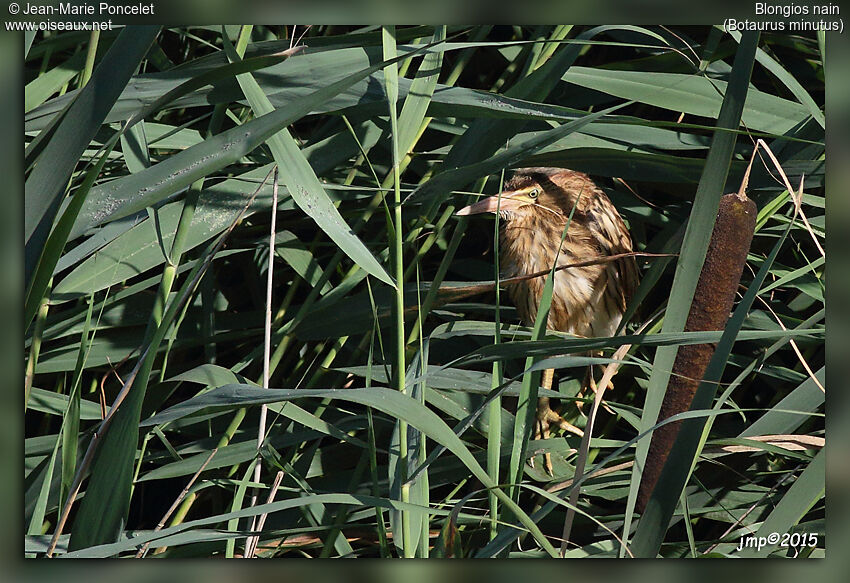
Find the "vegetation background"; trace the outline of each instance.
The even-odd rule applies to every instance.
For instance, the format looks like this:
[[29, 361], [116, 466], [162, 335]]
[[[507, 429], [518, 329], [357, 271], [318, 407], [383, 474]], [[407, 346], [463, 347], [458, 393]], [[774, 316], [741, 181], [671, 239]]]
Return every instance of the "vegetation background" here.
[[[516, 460], [526, 436], [514, 434], [515, 397], [540, 369], [556, 364], [563, 413], [583, 428], [589, 406], [575, 407], [589, 341], [517, 327], [514, 309], [493, 289], [471, 296], [495, 278], [494, 221], [461, 221], [453, 213], [480, 193], [497, 193], [507, 168], [539, 164], [587, 171], [604, 187], [630, 226], [637, 250], [676, 256], [646, 259], [627, 337], [597, 341], [606, 362], [623, 342], [633, 345], [597, 418], [581, 489], [567, 556], [733, 556], [743, 535], [791, 532], [801, 544], [767, 550], [778, 555], [821, 556], [824, 548], [824, 90], [822, 37], [726, 34], [718, 27], [559, 26], [327, 27], [134, 27], [98, 35], [67, 33], [30, 37], [26, 58], [26, 332], [25, 552], [32, 557], [48, 552], [69, 495], [82, 483], [54, 552], [74, 556], [241, 556], [255, 517], [265, 515], [258, 556], [543, 556], [559, 547], [581, 440], [568, 435], [534, 443], [528, 451], [553, 454], [554, 476]], [[679, 466], [695, 469], [683, 491], [668, 496], [672, 522], [631, 520], [640, 462], [677, 344], [716, 341], [726, 367], [712, 370], [704, 440]], [[758, 137], [768, 144], [791, 185], [760, 149], [748, 185], [760, 213], [737, 309], [724, 338], [681, 331], [718, 196], [738, 189]], [[264, 320], [269, 260], [274, 262], [268, 385], [279, 391], [264, 393]], [[279, 212], [271, 214], [274, 165], [279, 166]], [[101, 421], [119, 397], [122, 404], [104, 432]]]

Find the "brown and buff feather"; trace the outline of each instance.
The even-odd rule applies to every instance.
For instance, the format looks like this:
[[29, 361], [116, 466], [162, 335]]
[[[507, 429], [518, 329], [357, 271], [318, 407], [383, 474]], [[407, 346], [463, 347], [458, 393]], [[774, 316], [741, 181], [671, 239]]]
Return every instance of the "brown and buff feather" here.
[[[518, 170], [505, 187], [508, 192], [536, 185], [543, 189], [537, 200], [518, 209], [501, 213], [504, 222], [500, 239], [502, 271], [506, 277], [521, 276], [550, 269], [557, 259], [557, 265], [572, 264], [610, 255], [632, 252], [632, 244], [629, 232], [613, 204], [586, 174], [570, 170], [547, 168], [526, 168]], [[550, 329], [588, 337], [611, 336], [615, 334], [638, 281], [638, 273], [634, 258], [630, 257], [611, 263], [564, 269], [556, 272], [552, 303], [547, 324]], [[521, 320], [530, 326], [535, 320], [544, 282], [542, 276], [509, 285], [508, 291], [519, 312]], [[558, 248], [571, 211], [573, 215], [559, 255]]]
[[[633, 251], [629, 232], [613, 204], [586, 174], [565, 169], [532, 167], [517, 170], [501, 195], [482, 200], [457, 212], [462, 216], [487, 212], [498, 212], [504, 221], [500, 236], [502, 275], [507, 278], [521, 277], [550, 270], [555, 265], [590, 264], [556, 271], [551, 304], [547, 324], [547, 328], [583, 337], [603, 337], [616, 335], [629, 300], [638, 284], [638, 272], [634, 257], [596, 264], [591, 261]], [[536, 319], [545, 281], [545, 277], [530, 277], [508, 285], [508, 291], [524, 324], [532, 325]], [[548, 396], [538, 398], [535, 438], [547, 438], [552, 424], [580, 436], [582, 432], [550, 408]], [[541, 387], [551, 389], [554, 370], [544, 371]], [[595, 391], [592, 370], [588, 370], [587, 384]], [[550, 474], [552, 469], [550, 456], [546, 453], [546, 467]]]

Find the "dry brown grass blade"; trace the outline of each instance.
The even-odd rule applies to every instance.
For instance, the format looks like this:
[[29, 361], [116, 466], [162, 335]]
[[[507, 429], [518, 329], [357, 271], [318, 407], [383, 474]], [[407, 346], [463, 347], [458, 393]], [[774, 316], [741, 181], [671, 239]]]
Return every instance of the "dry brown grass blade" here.
[[[170, 517], [176, 510], [182, 501], [187, 495], [197, 479], [207, 466], [217, 452], [219, 448], [214, 448], [201, 466], [196, 472], [175, 500], [171, 506], [154, 529], [154, 532], [160, 531]], [[143, 545], [137, 553], [135, 558], [144, 558], [151, 543], [149, 541]], [[157, 552], [161, 552], [164, 548], [158, 549]]]
[[[589, 452], [590, 442], [599, 408], [603, 401], [603, 396], [606, 389], [610, 384], [620, 365], [632, 345], [627, 344], [618, 348], [612, 357], [613, 361], [605, 366], [603, 375], [598, 383], [592, 406], [588, 416], [588, 421], [585, 428], [575, 466], [575, 476], [584, 476], [585, 469]], [[572, 526], [575, 516], [574, 508], [578, 503], [581, 487], [579, 486], [574, 488], [570, 494], [570, 506], [567, 511], [562, 533], [560, 553], [563, 558], [566, 553]], [[617, 470], [620, 466], [592, 472], [597, 475]], [[640, 326], [636, 332], [640, 334], [650, 323], [646, 322]], [[574, 480], [570, 480], [568, 485], [572, 485]]]
[[[792, 348], [801, 364], [806, 371], [809, 377], [821, 391], [825, 393], [825, 388], [821, 382], [817, 378], [794, 340], [790, 339], [789, 341]], [[764, 306], [774, 317], [774, 318], [783, 331], [787, 331], [786, 327], [767, 301], [760, 297], [757, 298]]]
[[[752, 441], [756, 441], [792, 451], [804, 451], [812, 449], [820, 449], [825, 447], [825, 438], [816, 436], [787, 434], [778, 435], [749, 436], [745, 439]], [[718, 452], [733, 453], [763, 451], [757, 446], [737, 445], [731, 445], [717, 446], [704, 449], [705, 453], [714, 453]]]
[[[279, 190], [278, 171], [277, 164], [274, 169], [273, 186], [273, 194], [271, 210], [267, 273], [266, 303], [265, 308], [263, 365], [262, 388], [269, 388], [271, 342], [273, 283], [277, 211]], [[258, 426], [257, 449], [261, 448], [265, 439], [268, 408], [267, 404], [261, 404]], [[252, 549], [245, 553], [246, 558], [251, 558], [255, 550], [259, 537], [255, 536], [247, 538], [246, 549]], [[254, 482], [259, 482], [261, 477], [262, 465], [259, 461], [254, 468]], [[257, 494], [255, 489], [250, 500], [250, 507], [256, 506]], [[251, 530], [260, 530], [256, 517], [252, 521]]]
[[[271, 504], [274, 500], [281, 483], [284, 476], [284, 471], [278, 471], [272, 485], [266, 504]], [[256, 553], [259, 541], [259, 534], [258, 534], [248, 539], [244, 556], [246, 558], [253, 558]], [[257, 520], [255, 529], [258, 533], [263, 529], [268, 513], [262, 513]], [[251, 530], [254, 530], [253, 525]]]
[[811, 226], [802, 208], [802, 197], [803, 179], [801, 179], [799, 194], [795, 197], [795, 191], [776, 157], [768, 145], [761, 139], [757, 139], [756, 152], [759, 146], [765, 150], [782, 178], [784, 184], [795, 204], [795, 213], [799, 214], [816, 247], [819, 251], [821, 256], [825, 257], [825, 252]]
[[[824, 257], [824, 251], [820, 245], [815, 234], [808, 221], [802, 208], [802, 199], [804, 183], [804, 177], [801, 177], [800, 184], [796, 196], [788, 178], [769, 146], [760, 138], [757, 143], [744, 177], [739, 193], [743, 192], [747, 185], [752, 165], [759, 148], [763, 148], [767, 153], [781, 177], [793, 201], [795, 210], [792, 222], [799, 214], [815, 244]], [[799, 360], [809, 376], [822, 392], [825, 392], [825, 388], [817, 378], [794, 340], [792, 339], [790, 343]], [[759, 299], [772, 314], [782, 329], [786, 330], [785, 326], [767, 302], [760, 298]]]
[[[805, 435], [784, 434], [778, 435], [748, 436], [747, 440], [756, 441], [793, 451], [802, 451], [825, 448], [825, 438]], [[711, 446], [704, 448], [703, 452], [707, 454], [726, 454], [763, 451], [763, 449], [755, 446], [737, 445], [726, 445], [722, 446]], [[635, 464], [632, 460], [612, 466], [593, 470], [587, 473], [587, 477], [599, 477], [630, 468]], [[547, 487], [546, 491], [552, 493], [571, 487], [576, 479], [570, 478]]]

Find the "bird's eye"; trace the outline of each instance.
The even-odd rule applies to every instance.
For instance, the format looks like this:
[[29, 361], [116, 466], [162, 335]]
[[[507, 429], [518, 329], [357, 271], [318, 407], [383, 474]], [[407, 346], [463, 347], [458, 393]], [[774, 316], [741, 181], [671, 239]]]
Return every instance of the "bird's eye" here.
[[536, 187], [535, 187], [530, 190], [528, 195], [531, 199], [536, 200], [541, 192], [540, 188]]

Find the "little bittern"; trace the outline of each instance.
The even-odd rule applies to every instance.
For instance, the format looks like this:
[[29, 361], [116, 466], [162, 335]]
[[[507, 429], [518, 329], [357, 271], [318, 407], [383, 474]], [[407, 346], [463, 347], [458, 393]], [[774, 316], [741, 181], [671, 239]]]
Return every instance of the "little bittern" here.
[[[630, 235], [617, 210], [599, 187], [584, 173], [558, 168], [534, 167], [519, 169], [506, 184], [504, 192], [461, 209], [458, 216], [498, 212], [503, 222], [500, 238], [500, 259], [503, 278], [512, 278], [550, 270], [553, 265], [588, 264], [556, 271], [547, 328], [585, 337], [613, 336], [617, 332], [628, 301], [637, 286], [639, 276], [634, 257], [593, 264], [593, 260], [633, 251]], [[536, 277], [509, 284], [507, 288], [524, 324], [533, 326], [544, 285], [545, 277]], [[550, 408], [548, 397], [540, 397], [537, 409], [536, 437], [548, 437], [552, 423], [568, 431], [581, 433]], [[541, 384], [546, 389], [551, 389], [554, 370], [545, 371]], [[588, 376], [590, 386], [595, 388], [592, 372]], [[569, 225], [561, 247], [562, 236], [569, 220]]]

